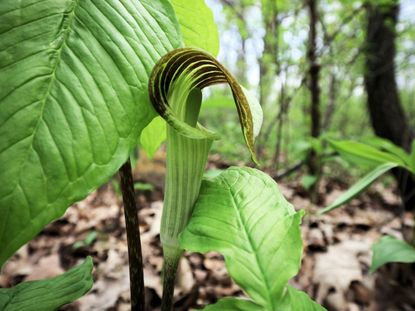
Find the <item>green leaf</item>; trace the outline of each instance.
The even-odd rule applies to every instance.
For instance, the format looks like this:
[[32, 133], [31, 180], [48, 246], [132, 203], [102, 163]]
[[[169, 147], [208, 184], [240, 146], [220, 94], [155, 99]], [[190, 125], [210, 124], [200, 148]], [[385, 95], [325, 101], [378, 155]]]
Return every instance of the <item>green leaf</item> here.
[[410, 154], [411, 168], [414, 175], [415, 173], [415, 140], [413, 140], [411, 148], [411, 156]]
[[[180, 238], [181, 246], [188, 250], [199, 252], [217, 251], [224, 255], [226, 265], [230, 275], [239, 286], [245, 291], [252, 300], [227, 299], [219, 302], [216, 307], [207, 307], [207, 310], [283, 310], [280, 305], [291, 307], [291, 298], [287, 298], [287, 281], [298, 273], [301, 260], [302, 248], [300, 225], [302, 213], [296, 213], [292, 205], [287, 202], [278, 189], [277, 184], [267, 175], [255, 169], [249, 168], [229, 168], [214, 179], [204, 181], [190, 221]], [[306, 308], [301, 310], [313, 310], [310, 304], [310, 309]]]
[[304, 188], [304, 189], [309, 190], [315, 184], [317, 180], [317, 176], [311, 175], [303, 175], [301, 179], [301, 183]]
[[409, 166], [410, 164], [410, 157], [408, 153], [403, 149], [389, 141], [390, 140], [384, 139], [376, 136], [374, 137], [370, 137], [364, 140], [363, 141], [367, 144], [377, 148], [381, 150], [381, 151], [385, 151], [389, 153], [394, 155], [404, 162], [405, 164]]
[[373, 253], [372, 262], [370, 269], [371, 272], [373, 272], [383, 265], [387, 263], [395, 262], [406, 263], [410, 263], [415, 262], [415, 248], [404, 241], [395, 238], [390, 236], [385, 236], [380, 239], [380, 241], [372, 246]]
[[190, 1], [186, 0], [171, 0], [175, 10], [177, 18], [178, 18], [184, 42], [187, 47], [191, 47], [200, 48], [210, 53], [214, 56], [217, 56], [219, 49], [219, 34], [212, 12], [208, 6], [206, 5], [204, 0], [194, 0]]
[[[297, 311], [299, 310], [316, 311], [326, 310], [315, 302], [305, 293], [301, 291], [295, 289], [287, 285], [285, 293], [282, 299], [278, 305], [278, 311]], [[205, 311], [263, 311], [264, 308], [247, 299], [231, 298], [223, 298], [216, 303], [208, 306], [203, 309]]]
[[208, 108], [221, 108], [219, 109], [228, 108], [233, 108], [234, 106], [234, 100], [232, 97], [226, 96], [212, 96], [203, 101], [203, 107]]
[[[171, 127], [181, 135], [194, 139], [218, 139], [219, 135], [208, 130], [193, 120], [197, 124], [193, 126], [183, 121], [187, 115], [198, 115], [191, 109], [200, 109], [200, 106], [194, 107], [187, 105], [186, 99], [191, 91], [204, 88], [215, 84], [226, 83], [230, 86], [236, 106], [246, 144], [251, 154], [253, 161], [256, 162], [254, 142], [262, 124], [262, 110], [257, 100], [251, 93], [244, 89], [228, 71], [216, 59], [206, 52], [197, 49], [189, 48], [180, 48], [166, 54], [156, 65], [151, 75], [149, 86], [150, 98], [154, 107], [161, 116], [168, 122]], [[176, 106], [171, 106], [171, 103], [177, 103]]]
[[209, 305], [202, 309], [202, 310], [207, 311], [263, 311], [264, 309], [260, 306], [256, 305], [255, 303], [251, 301], [246, 299], [230, 298], [222, 298], [224, 299], [220, 299], [217, 303]]
[[286, 291], [282, 300], [279, 310], [288, 311], [306, 310], [311, 311], [318, 311], [325, 310], [324, 308], [315, 302], [305, 293], [294, 288], [290, 286], [287, 286]]
[[75, 267], [61, 275], [53, 278], [35, 281], [24, 282], [12, 288], [6, 288], [0, 289], [0, 310], [5, 311], [44, 311], [55, 310], [63, 305], [74, 301], [82, 296], [90, 290], [93, 284], [92, 273], [93, 266], [91, 257], [89, 257], [80, 265]]
[[41, 0], [3, 0], [0, 9], [0, 164], [0, 239], [1, 243], [0, 266], [22, 245], [38, 233], [46, 224], [62, 215], [69, 205], [81, 199], [98, 186], [110, 178], [127, 158], [141, 131], [156, 114], [148, 103], [147, 87], [148, 77], [156, 61], [169, 50], [181, 46], [181, 36], [173, 8], [167, 0], [87, 0]]
[[96, 240], [97, 236], [97, 232], [95, 230], [91, 230], [93, 231], [90, 231], [84, 239], [85, 240], [78, 241], [73, 244], [73, 248], [76, 249], [82, 247], [90, 246]]
[[220, 175], [225, 170], [221, 169], [210, 169], [206, 171], [205, 172], [203, 176], [204, 179], [213, 179]]
[[150, 123], [147, 127], [143, 129], [140, 138], [140, 142], [141, 146], [146, 152], [148, 157], [151, 159], [153, 158], [156, 152], [160, 147], [161, 144], [165, 141], [166, 137], [166, 123], [164, 119], [157, 115]]
[[351, 141], [337, 141], [329, 140], [329, 143], [332, 148], [337, 151], [348, 160], [352, 162], [356, 162], [358, 164], [366, 164], [372, 166], [378, 166], [379, 164], [390, 163], [395, 163], [400, 166], [405, 167], [407, 166], [405, 162], [398, 156], [392, 153], [382, 151], [372, 146], [365, 144], [357, 142]]
[[152, 191], [154, 190], [154, 186], [151, 184], [147, 183], [143, 183], [137, 182], [138, 183], [134, 183], [134, 188], [135, 190], [146, 191]]
[[351, 187], [339, 197], [330, 205], [319, 212], [320, 214], [326, 213], [346, 203], [351, 200], [357, 196], [367, 188], [379, 177], [388, 171], [398, 166], [398, 164], [394, 163], [385, 163], [380, 165], [361, 179]]

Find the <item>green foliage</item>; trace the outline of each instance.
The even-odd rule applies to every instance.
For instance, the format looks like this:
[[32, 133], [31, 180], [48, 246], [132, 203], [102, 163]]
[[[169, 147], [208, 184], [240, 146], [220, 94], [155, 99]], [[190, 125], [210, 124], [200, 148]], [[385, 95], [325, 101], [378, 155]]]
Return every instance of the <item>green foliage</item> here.
[[6, 288], [0, 289], [0, 310], [5, 311], [49, 311], [56, 310], [61, 306], [77, 299], [90, 290], [93, 284], [92, 273], [93, 264], [92, 260], [89, 256], [82, 264], [73, 268], [61, 275], [54, 278], [36, 281], [31, 281], [22, 283], [12, 288]]
[[147, 183], [143, 183], [137, 182], [138, 183], [134, 183], [134, 188], [135, 190], [146, 191], [152, 191], [154, 190], [154, 186], [151, 184]]
[[392, 5], [396, 5], [400, 3], [399, 2], [398, 0], [369, 0], [368, 3], [381, 7], [387, 7]]
[[[227, 138], [225, 139], [220, 139], [213, 144], [211, 151], [212, 154], [221, 154], [225, 160], [231, 163], [237, 163], [241, 161], [244, 163], [251, 161], [250, 153], [248, 151], [244, 140], [240, 133], [240, 123], [237, 116], [234, 112], [235, 106], [231, 94], [230, 97], [224, 97], [232, 100], [232, 107], [224, 107], [231, 103], [226, 100], [222, 101], [218, 101], [214, 104], [223, 105], [220, 109], [210, 105], [209, 97], [202, 105], [203, 108], [199, 119], [200, 123], [205, 125], [216, 132], [220, 132], [222, 138]], [[217, 89], [212, 88], [212, 97], [215, 102]], [[221, 93], [219, 89], [217, 93]]]
[[376, 179], [392, 169], [398, 167], [404, 168], [413, 174], [415, 174], [415, 166], [412, 165], [411, 155], [408, 154], [402, 149], [388, 141], [375, 136], [374, 138], [369, 139], [367, 144], [351, 141], [337, 141], [329, 140], [330, 145], [334, 150], [339, 152], [341, 157], [356, 164], [363, 166], [369, 166], [374, 167], [370, 172], [350, 188], [327, 207], [318, 213], [326, 213], [346, 203], [358, 195], [373, 183]]
[[371, 267], [369, 271], [373, 272], [383, 265], [392, 262], [411, 263], [415, 262], [415, 248], [404, 241], [395, 238], [390, 236], [385, 236], [380, 239], [380, 241], [372, 246], [373, 254]]
[[76, 249], [82, 247], [86, 247], [92, 245], [92, 243], [96, 240], [97, 236], [97, 232], [94, 230], [93, 230], [89, 232], [84, 239], [85, 240], [75, 242], [73, 245], [73, 248]]
[[380, 165], [370, 172], [337, 198], [334, 202], [324, 209], [319, 212], [321, 213], [325, 213], [337, 208], [353, 199], [370, 186], [376, 179], [392, 169], [398, 166], [396, 163], [385, 163]]
[[387, 152], [394, 155], [395, 156], [401, 160], [404, 166], [408, 166], [409, 167], [411, 166], [410, 155], [402, 148], [394, 144], [388, 140], [380, 138], [381, 137], [374, 137], [363, 138], [362, 141], [364, 143], [378, 149], [379, 150]]
[[307, 191], [315, 184], [317, 180], [317, 176], [311, 175], [304, 175], [301, 179], [301, 184]]
[[165, 141], [166, 137], [166, 123], [163, 118], [157, 115], [150, 123], [147, 127], [143, 129], [140, 138], [140, 143], [141, 147], [145, 150], [147, 155], [150, 159], [153, 158], [156, 152], [159, 148], [161, 144]]
[[394, 153], [393, 153], [388, 150], [382, 150], [381, 144], [379, 143], [380, 139], [378, 137], [379, 141], [373, 144], [378, 146], [373, 146], [368, 144], [352, 141], [339, 141], [329, 140], [329, 144], [335, 151], [339, 152], [342, 157], [347, 160], [356, 164], [360, 165], [364, 165], [373, 167], [380, 164], [389, 163], [396, 163], [397, 165], [404, 166], [406, 162]]
[[214, 56], [217, 56], [219, 49], [219, 34], [212, 12], [209, 7], [205, 4], [205, 0], [194, 0], [190, 1], [186, 0], [171, 0], [175, 10], [177, 18], [180, 24], [181, 33], [182, 33], [185, 46], [200, 48], [210, 53]]
[[148, 76], [155, 62], [168, 51], [181, 45], [179, 27], [171, 4], [164, 0], [154, 0], [64, 1], [47, 0], [38, 2], [31, 0], [16, 1], [6, 0], [1, 4], [0, 45], [0, 99], [0, 164], [0, 238], [1, 244], [0, 265], [22, 245], [30, 239], [49, 222], [63, 214], [68, 205], [82, 198], [109, 178], [127, 158], [141, 131], [155, 115], [148, 102], [147, 87]]
[[224, 255], [226, 264], [230, 275], [239, 286], [248, 294], [251, 300], [243, 300], [236, 298], [228, 298], [221, 300], [215, 305], [208, 306], [206, 310], [325, 310], [313, 302], [303, 293], [290, 288], [287, 284], [288, 280], [298, 273], [301, 260], [302, 246], [300, 229], [301, 213], [296, 213], [292, 205], [287, 202], [280, 192], [275, 182], [266, 174], [254, 169], [233, 167], [212, 179], [204, 181], [190, 221], [180, 238], [181, 246], [188, 250], [199, 252], [217, 251]]
[[203, 101], [203, 107], [208, 108], [218, 108], [222, 110], [224, 108], [232, 108], [235, 106], [233, 98], [228, 96], [212, 96], [207, 99]]
[[206, 179], [213, 179], [220, 175], [223, 171], [222, 169], [211, 169], [209, 170], [208, 170], [204, 173], [203, 178]]

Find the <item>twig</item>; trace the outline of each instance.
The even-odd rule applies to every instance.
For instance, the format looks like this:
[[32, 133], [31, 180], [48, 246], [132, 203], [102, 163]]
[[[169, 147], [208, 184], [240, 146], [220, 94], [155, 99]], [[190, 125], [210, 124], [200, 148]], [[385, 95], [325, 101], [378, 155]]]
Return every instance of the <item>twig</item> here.
[[278, 180], [279, 180], [285, 177], [290, 175], [298, 170], [305, 164], [306, 164], [306, 160], [302, 160], [293, 165], [293, 166], [282, 172], [273, 176], [273, 179]]

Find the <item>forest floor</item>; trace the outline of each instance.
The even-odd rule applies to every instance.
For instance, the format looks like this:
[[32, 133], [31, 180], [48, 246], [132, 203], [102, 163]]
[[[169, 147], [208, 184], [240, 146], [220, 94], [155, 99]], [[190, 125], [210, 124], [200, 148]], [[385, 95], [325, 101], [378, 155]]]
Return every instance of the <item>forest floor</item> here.
[[[414, 271], [405, 272], [406, 267], [388, 266], [370, 275], [368, 271], [371, 260], [371, 247], [384, 233], [402, 238], [402, 230], [413, 230], [414, 220], [410, 213], [402, 212], [397, 194], [377, 182], [368, 192], [344, 207], [322, 216], [304, 216], [302, 227], [304, 253], [301, 271], [292, 282], [294, 286], [307, 292], [318, 302], [324, 304], [328, 310], [341, 311], [370, 310], [415, 310], [414, 295]], [[12, 286], [22, 281], [40, 279], [54, 276], [63, 272], [82, 261], [88, 255], [94, 258], [94, 287], [88, 294], [76, 302], [66, 306], [60, 310], [86, 311], [101, 310], [129, 310], [129, 284], [125, 228], [121, 200], [113, 183], [108, 183], [69, 209], [62, 218], [49, 225], [33, 240], [22, 248], [5, 266], [0, 277], [0, 287]], [[164, 175], [164, 160], [157, 157], [154, 161], [140, 160], [135, 169], [135, 180], [153, 185], [154, 190], [137, 190], [145, 274], [147, 310], [159, 310], [161, 293], [160, 276], [162, 256], [159, 240], [159, 229], [162, 206], [162, 195]], [[180, 277], [177, 284], [175, 310], [188, 310], [212, 303], [224, 296], [243, 296], [243, 292], [229, 278], [221, 255], [212, 252], [204, 255], [192, 253], [185, 256], [180, 265]], [[279, 186], [284, 195], [297, 209], [316, 210], [315, 206], [311, 204], [299, 182], [283, 182]], [[320, 207], [325, 206], [345, 189], [345, 185], [323, 178], [320, 186], [321, 200]], [[210, 161], [210, 167], [216, 167], [215, 161]]]

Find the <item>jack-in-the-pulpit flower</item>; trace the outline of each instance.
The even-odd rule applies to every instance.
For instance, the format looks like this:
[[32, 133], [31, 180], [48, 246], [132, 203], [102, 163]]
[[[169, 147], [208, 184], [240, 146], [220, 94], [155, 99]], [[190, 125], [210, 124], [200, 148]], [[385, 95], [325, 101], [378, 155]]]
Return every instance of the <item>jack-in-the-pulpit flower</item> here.
[[202, 89], [213, 84], [226, 83], [230, 86], [235, 102], [245, 141], [255, 163], [254, 140], [262, 124], [262, 111], [256, 99], [240, 85], [224, 67], [213, 57], [202, 50], [190, 48], [183, 48], [172, 51], [161, 58], [154, 68], [149, 83], [149, 90], [150, 98], [155, 109], [167, 122], [167, 165], [166, 188], [161, 227], [161, 240], [164, 254], [165, 266], [165, 278], [169, 278], [169, 274], [173, 274], [173, 281], [177, 265], [183, 251], [179, 245], [178, 237], [189, 221], [194, 204], [199, 194], [200, 187], [210, 148], [214, 140], [219, 139], [221, 134], [210, 131], [198, 123], [198, 119], [202, 101]]

